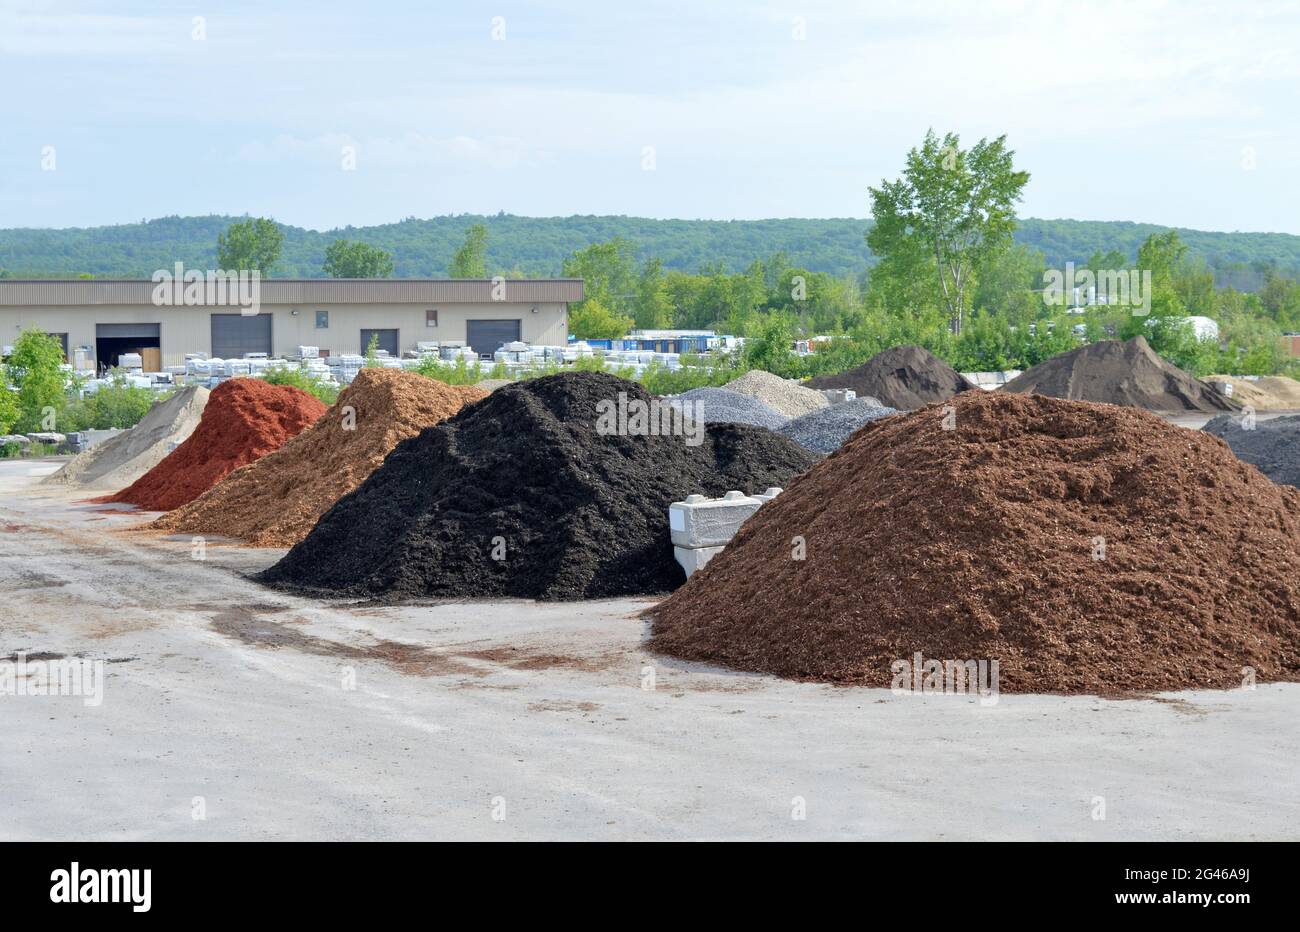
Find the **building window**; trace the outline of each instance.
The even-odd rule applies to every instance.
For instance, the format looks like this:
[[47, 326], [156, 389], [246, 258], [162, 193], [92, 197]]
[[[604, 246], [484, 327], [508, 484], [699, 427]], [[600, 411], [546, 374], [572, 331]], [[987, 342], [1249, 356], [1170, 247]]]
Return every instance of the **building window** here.
[[63, 353], [65, 363], [70, 361], [69, 354], [69, 341], [67, 332], [57, 333], [52, 332], [47, 335], [60, 342]]
[[438, 309], [426, 309], [426, 327], [431, 327], [436, 328], [438, 325]]
[[326, 310], [319, 310], [315, 312], [315, 329], [328, 329], [329, 325], [329, 312]]

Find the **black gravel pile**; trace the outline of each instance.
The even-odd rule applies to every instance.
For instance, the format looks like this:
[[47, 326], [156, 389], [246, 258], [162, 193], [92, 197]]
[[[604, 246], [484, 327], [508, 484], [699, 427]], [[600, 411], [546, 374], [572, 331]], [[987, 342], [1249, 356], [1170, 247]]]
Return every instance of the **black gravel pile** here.
[[[1250, 421], [1239, 416], [1219, 415], [1208, 421], [1203, 430], [1224, 440], [1241, 460], [1255, 466], [1275, 483], [1300, 487], [1300, 414], [1265, 420]], [[1244, 424], [1252, 424], [1251, 429], [1245, 429]]]
[[685, 576], [673, 557], [667, 518], [668, 504], [694, 492], [716, 497], [732, 489], [753, 492], [782, 485], [819, 459], [789, 440], [761, 427], [735, 424], [708, 425], [698, 446], [688, 446], [683, 436], [603, 435], [597, 431], [597, 403], [624, 393], [629, 402], [656, 402], [640, 385], [603, 373], [571, 372], [507, 385], [450, 419], [402, 442], [357, 490], [337, 501], [307, 537], [259, 578], [270, 586], [296, 592], [383, 601], [478, 597], [512, 597], [565, 600], [666, 592], [682, 584]]

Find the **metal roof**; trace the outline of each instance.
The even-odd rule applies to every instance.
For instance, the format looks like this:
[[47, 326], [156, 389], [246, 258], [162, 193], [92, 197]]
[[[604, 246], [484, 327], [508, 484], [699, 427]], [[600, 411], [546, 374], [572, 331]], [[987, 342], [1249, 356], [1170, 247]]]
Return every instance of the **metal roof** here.
[[[261, 280], [260, 303], [276, 305], [403, 303], [426, 304], [449, 303], [492, 303], [494, 282], [489, 279], [283, 279], [267, 278]], [[126, 280], [86, 279], [62, 280], [24, 280], [0, 279], [0, 306], [103, 305], [151, 305], [155, 282], [143, 279]], [[582, 279], [504, 279], [504, 301], [508, 303], [574, 303], [583, 300]]]

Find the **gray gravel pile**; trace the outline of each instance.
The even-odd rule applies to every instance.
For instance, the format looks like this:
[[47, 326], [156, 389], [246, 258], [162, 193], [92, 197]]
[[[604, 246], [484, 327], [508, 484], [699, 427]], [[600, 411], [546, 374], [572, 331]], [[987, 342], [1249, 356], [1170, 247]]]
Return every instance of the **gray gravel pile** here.
[[1255, 420], [1252, 429], [1245, 429], [1242, 423], [1250, 423], [1239, 416], [1219, 415], [1209, 421], [1202, 430], [1225, 440], [1240, 460], [1255, 466], [1275, 483], [1300, 487], [1300, 415], [1285, 416], [1265, 421]]
[[[679, 395], [667, 397], [669, 403], [684, 401], [693, 402], [687, 410], [687, 415], [694, 414], [705, 424], [722, 423], [737, 423], [754, 425], [776, 430], [786, 424], [789, 419], [755, 397], [724, 388], [705, 387], [690, 390]], [[681, 404], [673, 404], [681, 410]]]
[[753, 396], [780, 414], [789, 417], [798, 417], [826, 407], [830, 401], [820, 392], [804, 387], [797, 382], [785, 379], [763, 370], [751, 370], [726, 384], [725, 389], [743, 394]]
[[777, 431], [808, 449], [822, 454], [830, 454], [836, 450], [855, 432], [864, 425], [879, 418], [898, 413], [898, 409], [871, 403], [875, 399], [856, 399], [819, 410], [794, 419]]
[[179, 390], [166, 399], [155, 403], [137, 425], [92, 447], [66, 463], [59, 471], [44, 479], [45, 483], [89, 490], [115, 491], [131, 485], [161, 462], [174, 447], [188, 438], [200, 421], [209, 396], [209, 389], [201, 386], [189, 386]]

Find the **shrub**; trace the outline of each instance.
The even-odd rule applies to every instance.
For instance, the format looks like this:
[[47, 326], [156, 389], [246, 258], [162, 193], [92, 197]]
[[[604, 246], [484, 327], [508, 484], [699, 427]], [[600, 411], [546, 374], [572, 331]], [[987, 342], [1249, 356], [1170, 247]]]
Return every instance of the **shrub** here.
[[291, 386], [307, 392], [326, 404], [331, 405], [337, 400], [340, 390], [336, 384], [314, 378], [306, 368], [274, 368], [266, 371], [262, 377], [270, 384]]
[[170, 392], [159, 393], [148, 388], [131, 385], [124, 374], [115, 371], [111, 378], [111, 384], [83, 398], [70, 401], [59, 420], [60, 429], [65, 432], [115, 428], [124, 429], [132, 427], [146, 415], [154, 403], [169, 397]]

